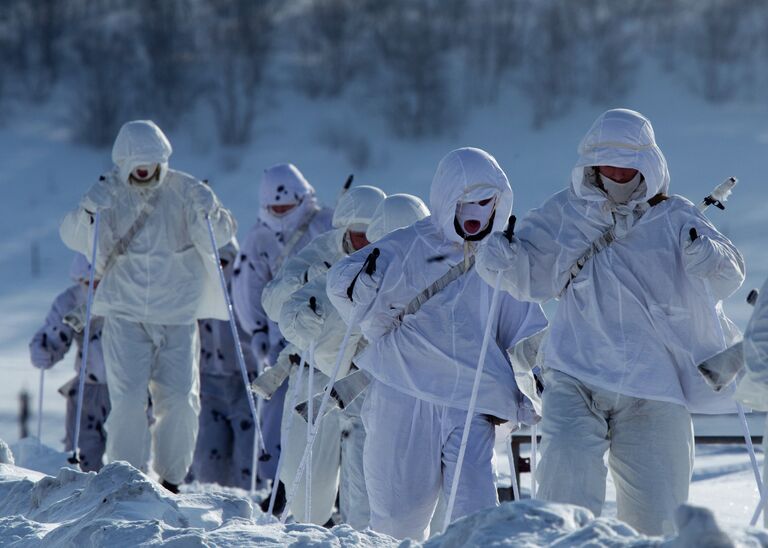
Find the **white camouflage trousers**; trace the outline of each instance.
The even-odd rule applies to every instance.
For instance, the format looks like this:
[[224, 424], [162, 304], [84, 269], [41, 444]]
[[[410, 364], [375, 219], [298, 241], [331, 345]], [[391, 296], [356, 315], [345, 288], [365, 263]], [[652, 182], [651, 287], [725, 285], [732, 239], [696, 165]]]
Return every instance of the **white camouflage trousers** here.
[[[427, 539], [431, 519], [441, 493], [448, 499], [456, 468], [460, 444], [467, 412], [463, 410], [435, 404], [409, 396], [374, 379], [370, 386], [361, 412], [366, 434], [364, 457], [365, 480], [369, 496], [371, 529], [400, 539], [409, 538], [420, 541]], [[485, 416], [479, 414], [473, 417], [452, 518], [454, 520], [479, 510], [496, 506], [497, 501], [492, 460], [495, 437], [494, 427]]]
[[576, 504], [588, 508], [598, 517], [601, 513], [605, 497], [607, 469], [604, 463], [604, 454], [609, 451], [608, 461], [616, 487], [618, 518], [642, 533], [649, 535], [669, 534], [674, 531], [674, 510], [687, 500], [694, 456], [694, 444], [691, 416], [685, 407], [672, 403], [631, 397], [588, 385], [571, 376], [550, 368], [545, 374], [545, 386], [543, 394], [543, 417], [540, 428], [542, 438], [540, 463], [536, 473], [539, 484], [538, 497], [547, 501]]
[[109, 461], [124, 460], [141, 469], [145, 468], [150, 448], [149, 424], [147, 418], [148, 392], [152, 399], [155, 422], [152, 429], [153, 467], [160, 478], [173, 484], [182, 484], [192, 461], [198, 429], [199, 402], [199, 364], [200, 346], [197, 322], [185, 325], [163, 325], [140, 323], [111, 316], [105, 318], [102, 341], [112, 410], [106, 422], [107, 438], [107, 456]]
[[[339, 485], [339, 466], [341, 455], [341, 413], [337, 408], [325, 415], [320, 423], [312, 451], [310, 515], [305, 514], [306, 490], [306, 474], [302, 475], [291, 504], [290, 510], [296, 521], [323, 525], [331, 518]], [[291, 398], [298, 375], [296, 368], [289, 377], [282, 422], [282, 461], [280, 479], [286, 486], [286, 493], [289, 493], [307, 444], [307, 424], [299, 414], [290, 408]], [[313, 393], [318, 395], [322, 392], [329, 378], [318, 371], [314, 371]], [[308, 376], [306, 369], [302, 376], [298, 401], [307, 400]], [[289, 436], [286, 436], [289, 420], [293, 421]]]

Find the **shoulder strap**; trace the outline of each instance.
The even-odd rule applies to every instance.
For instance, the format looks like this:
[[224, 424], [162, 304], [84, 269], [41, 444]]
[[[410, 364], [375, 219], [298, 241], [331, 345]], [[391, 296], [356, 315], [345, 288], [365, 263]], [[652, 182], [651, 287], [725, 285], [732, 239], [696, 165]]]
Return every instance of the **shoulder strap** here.
[[303, 224], [296, 229], [284, 246], [275, 263], [275, 268], [274, 272], [278, 272], [280, 269], [283, 263], [297, 244], [307, 231], [309, 228], [311, 223], [319, 211], [318, 209], [314, 209]]
[[118, 257], [125, 252], [136, 235], [144, 226], [149, 216], [154, 210], [157, 205], [160, 196], [160, 192], [156, 190], [149, 198], [133, 223], [125, 233], [118, 239], [111, 252], [104, 264], [101, 274], [102, 278]]
[[[587, 261], [608, 246], [617, 239], [613, 225], [594, 241], [579, 259], [571, 266], [569, 278], [562, 290], [558, 295], [558, 299], [564, 294], [573, 279], [580, 273]], [[653, 207], [661, 203], [667, 199], [666, 195], [659, 193], [648, 200], [648, 206]], [[646, 210], [640, 210], [636, 209], [633, 213], [636, 221], [643, 216]]]
[[416, 296], [397, 316], [400, 322], [405, 316], [414, 314], [429, 300], [452, 282], [459, 278], [471, 269], [474, 265], [475, 258], [473, 254], [468, 260], [464, 260], [452, 267], [444, 274]]

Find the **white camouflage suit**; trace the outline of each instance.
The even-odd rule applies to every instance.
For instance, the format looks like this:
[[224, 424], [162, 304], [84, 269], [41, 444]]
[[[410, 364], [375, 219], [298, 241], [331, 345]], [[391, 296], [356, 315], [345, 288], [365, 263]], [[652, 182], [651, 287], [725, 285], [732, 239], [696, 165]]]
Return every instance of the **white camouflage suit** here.
[[[736, 398], [746, 406], [759, 411], [768, 411], [768, 279], [761, 289], [752, 315], [744, 333], [743, 346], [743, 356], [745, 368], [745, 375], [740, 379], [736, 392]], [[763, 445], [764, 453], [768, 455], [768, 417], [766, 417], [766, 425], [763, 437]], [[763, 480], [768, 472], [768, 459], [764, 459]], [[768, 512], [764, 512], [764, 527], [768, 527]]]
[[[150, 448], [147, 416], [148, 390], [152, 398], [155, 421], [152, 431], [154, 469], [163, 481], [177, 486], [184, 480], [193, 456], [198, 427], [199, 399], [199, 340], [197, 322], [198, 318], [228, 318], [205, 217], [210, 216], [216, 241], [223, 245], [233, 237], [236, 223], [209, 187], [186, 173], [167, 169], [172, 147], [160, 129], [151, 121], [126, 122], [117, 136], [111, 156], [116, 166], [87, 191], [79, 206], [65, 216], [59, 231], [66, 246], [89, 256], [94, 236], [95, 214], [100, 213], [96, 275], [101, 281], [95, 293], [93, 313], [104, 317], [103, 346], [112, 410], [106, 424], [108, 461], [124, 460], [139, 468], [145, 468]], [[131, 176], [138, 166], [159, 166], [149, 182], [137, 183]], [[144, 222], [129, 242], [119, 245], [144, 210], [148, 212]]]
[[[454, 266], [471, 258], [473, 244], [458, 234], [456, 227], [457, 204], [495, 199], [495, 213], [477, 221], [485, 226], [477, 235], [482, 238], [492, 229], [503, 229], [512, 206], [512, 191], [506, 176], [492, 156], [478, 149], [466, 148], [451, 152], [439, 163], [430, 192], [431, 217], [389, 234], [372, 246], [381, 251], [372, 276], [362, 270], [371, 251], [368, 247], [336, 263], [329, 272], [327, 289], [330, 299], [346, 322], [358, 324], [370, 345], [354, 362], [373, 377], [361, 412], [365, 428], [364, 471], [369, 496], [371, 529], [399, 538], [426, 539], [440, 492], [447, 498], [454, 475], [486, 320], [496, 322], [482, 377], [453, 515], [454, 519], [497, 504], [492, 463], [495, 432], [490, 416], [515, 422], [532, 420], [531, 408], [517, 388], [505, 351], [521, 338], [539, 332], [547, 323], [540, 307], [503, 294], [495, 317], [488, 319], [493, 290], [471, 268], [421, 305], [417, 312], [400, 317], [401, 312], [419, 294]], [[351, 300], [346, 294], [355, 279]]]
[[[386, 197], [377, 187], [359, 186], [347, 191], [336, 205], [332, 222], [334, 229], [317, 237], [300, 252], [286, 261], [278, 274], [263, 290], [262, 303], [270, 318], [279, 323], [280, 330], [305, 360], [309, 360], [310, 342], [315, 341], [314, 365], [316, 369], [311, 394], [317, 394], [323, 390], [337, 358], [341, 337], [346, 329], [342, 321], [327, 323], [326, 313], [331, 306], [325, 294], [325, 274], [330, 266], [353, 250], [347, 235], [349, 228], [364, 233], [377, 207]], [[346, 462], [341, 458], [342, 440], [346, 433], [349, 440], [350, 425], [344, 413], [335, 410], [323, 418], [313, 446], [311, 466], [311, 516], [305, 516], [306, 479], [301, 479], [289, 509], [297, 521], [325, 524], [331, 517], [339, 488], [340, 463], [342, 480], [356, 461]], [[280, 479], [288, 489], [293, 483], [306, 446], [308, 425], [293, 409], [291, 398], [286, 398], [282, 422], [283, 458]], [[351, 507], [346, 494], [355, 487], [355, 481], [343, 485], [340, 494], [342, 519], [354, 527], [364, 529], [367, 525], [367, 499], [356, 499]], [[288, 393], [292, 395], [298, 378], [303, 377], [298, 402], [309, 398], [308, 372], [293, 368], [288, 381]], [[359, 339], [359, 334], [349, 344], [340, 377], [347, 373]], [[352, 475], [364, 486], [362, 470], [352, 470]], [[309, 308], [310, 297], [316, 297], [316, 313]], [[285, 436], [291, 422], [289, 439]], [[360, 438], [353, 437], [350, 442]]]
[[[67, 399], [65, 446], [66, 451], [73, 450], [77, 395], [80, 368], [82, 360], [83, 331], [77, 332], [63, 320], [72, 313], [83, 317], [87, 296], [87, 283], [89, 279], [89, 265], [84, 256], [78, 254], [73, 261], [70, 274], [76, 285], [71, 286], [56, 297], [46, 317], [44, 325], [35, 334], [29, 344], [31, 362], [37, 368], [48, 369], [63, 359], [74, 341], [77, 349], [74, 361], [77, 375], [58, 390]], [[79, 449], [80, 466], [83, 471], [99, 471], [103, 464], [102, 458], [105, 450], [106, 434], [103, 427], [110, 410], [110, 406], [101, 343], [103, 319], [94, 317], [91, 322], [90, 341], [86, 370], [80, 426]]]
[[[293, 164], [278, 164], [265, 170], [260, 183], [259, 194], [260, 203], [258, 221], [250, 230], [243, 243], [239, 257], [236, 261], [232, 284], [233, 306], [241, 326], [251, 337], [250, 346], [259, 368], [274, 365], [285, 344], [277, 324], [269, 319], [262, 305], [261, 296], [265, 286], [276, 274], [286, 260], [297, 253], [317, 236], [331, 229], [332, 210], [318, 206], [314, 189]], [[280, 453], [280, 430], [283, 406], [287, 386], [283, 385], [269, 400], [262, 402], [260, 421], [266, 452], [260, 456], [258, 476], [260, 481], [271, 480], [275, 475]], [[270, 205], [298, 204], [292, 210], [280, 216], [273, 214]]]
[[[201, 350], [200, 363], [200, 423], [194, 458], [188, 480], [250, 489], [255, 429], [248, 399], [250, 395], [246, 390], [236, 354], [236, 348], [229, 321], [206, 319], [199, 321]], [[237, 240], [232, 240], [219, 252], [223, 270], [229, 288], [236, 257], [239, 250]], [[236, 322], [249, 379], [255, 379], [257, 371], [256, 361], [248, 347], [250, 337]]]
[[[582, 141], [570, 187], [558, 193], [521, 220], [511, 245], [500, 233], [492, 235], [478, 253], [478, 270], [487, 282], [503, 270], [502, 287], [518, 298], [543, 302], [561, 295], [540, 359], [544, 366], [544, 380], [541, 461], [537, 471], [540, 499], [583, 505], [599, 516], [603, 506], [607, 471], [603, 460], [606, 450], [617, 491], [618, 517], [641, 532], [655, 535], [671, 532], [674, 509], [687, 499], [694, 449], [690, 412], [712, 413], [733, 412], [732, 390], [716, 396], [695, 369], [700, 360], [723, 349], [737, 332], [722, 311], [720, 301], [741, 286], [745, 267], [740, 253], [690, 201], [678, 196], [666, 197], [670, 175], [649, 121], [637, 112], [617, 108], [600, 115]], [[612, 183], [596, 173], [595, 165], [636, 169], [635, 190], [624, 202], [611, 199]], [[591, 257], [571, 280], [572, 266], [609, 227], [614, 227], [617, 240]], [[699, 237], [691, 242], [690, 229], [695, 228]]]

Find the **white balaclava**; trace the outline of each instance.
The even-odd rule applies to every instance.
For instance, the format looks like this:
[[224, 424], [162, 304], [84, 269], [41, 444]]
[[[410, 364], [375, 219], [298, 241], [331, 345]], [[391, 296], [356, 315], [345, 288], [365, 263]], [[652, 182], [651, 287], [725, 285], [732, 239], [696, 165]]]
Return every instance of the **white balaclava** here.
[[640, 186], [643, 179], [642, 174], [638, 171], [634, 177], [629, 181], [625, 183], [619, 183], [600, 173], [599, 176], [605, 191], [612, 200], [617, 204], [626, 204]]
[[[261, 221], [275, 231], [289, 232], [298, 228], [310, 212], [318, 209], [314, 188], [308, 182], [298, 168], [292, 164], [277, 164], [265, 170], [262, 176], [259, 192], [260, 207], [259, 216]], [[290, 204], [296, 206], [279, 216], [270, 211], [270, 206]]]
[[488, 226], [494, 211], [496, 204], [496, 196], [495, 194], [487, 199], [487, 204], [481, 205], [486, 199], [472, 202], [459, 202], [456, 206], [456, 218], [459, 225], [466, 235], [473, 236], [478, 234]]

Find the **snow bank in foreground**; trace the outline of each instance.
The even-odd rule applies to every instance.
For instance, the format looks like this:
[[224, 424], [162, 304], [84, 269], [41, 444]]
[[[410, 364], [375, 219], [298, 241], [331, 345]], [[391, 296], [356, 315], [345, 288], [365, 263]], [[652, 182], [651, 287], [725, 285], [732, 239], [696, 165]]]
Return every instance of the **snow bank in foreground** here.
[[484, 548], [505, 547], [534, 547], [545, 546], [572, 547], [576, 546], [609, 547], [718, 548], [748, 546], [768, 546], [768, 532], [756, 529], [724, 531], [718, 526], [712, 513], [707, 509], [685, 505], [679, 508], [675, 516], [680, 535], [672, 538], [648, 537], [639, 534], [623, 522], [610, 518], [596, 518], [586, 509], [572, 505], [548, 503], [540, 501], [525, 500], [518, 503], [506, 503], [495, 509], [474, 514], [456, 522], [443, 535], [433, 538], [423, 548], [449, 548], [469, 546], [480, 546]]
[[7, 464], [14, 465], [15, 463], [13, 454], [10, 449], [6, 442], [0, 439], [0, 464]]
[[[273, 546], [393, 547], [414, 548], [422, 545], [409, 541], [401, 542], [370, 531], [358, 532], [343, 524], [330, 530], [318, 526], [302, 524], [282, 525], [259, 511], [247, 497], [211, 486], [191, 484], [181, 495], [173, 495], [136, 469], [123, 462], [110, 463], [97, 474], [62, 468], [52, 477], [13, 464], [13, 456], [0, 440], [0, 546], [107, 546], [114, 548], [125, 546]], [[425, 548], [476, 546], [487, 548], [506, 546], [570, 546], [623, 547], [655, 546], [667, 548], [747, 546], [768, 546], [768, 532], [754, 529], [722, 531], [709, 510], [688, 506], [679, 508], [676, 518], [680, 535], [669, 539], [644, 537], [622, 522], [608, 518], [596, 518], [584, 508], [526, 500], [473, 514], [452, 524], [446, 533], [427, 541]], [[18, 447], [28, 453], [27, 463], [47, 465], [62, 455], [34, 443], [39, 452], [23, 445]]]
[[140, 545], [207, 546], [285, 546], [290, 544], [325, 546], [397, 546], [397, 542], [388, 537], [370, 532], [359, 533], [346, 526], [337, 527], [331, 531], [319, 526], [294, 524], [283, 527], [264, 515], [245, 498], [214, 492], [172, 495], [139, 471], [126, 463], [118, 462], [105, 466], [98, 474], [80, 472], [66, 468], [60, 469], [57, 475], [32, 479], [26, 470], [9, 464], [0, 464], [0, 546], [136, 546]]

